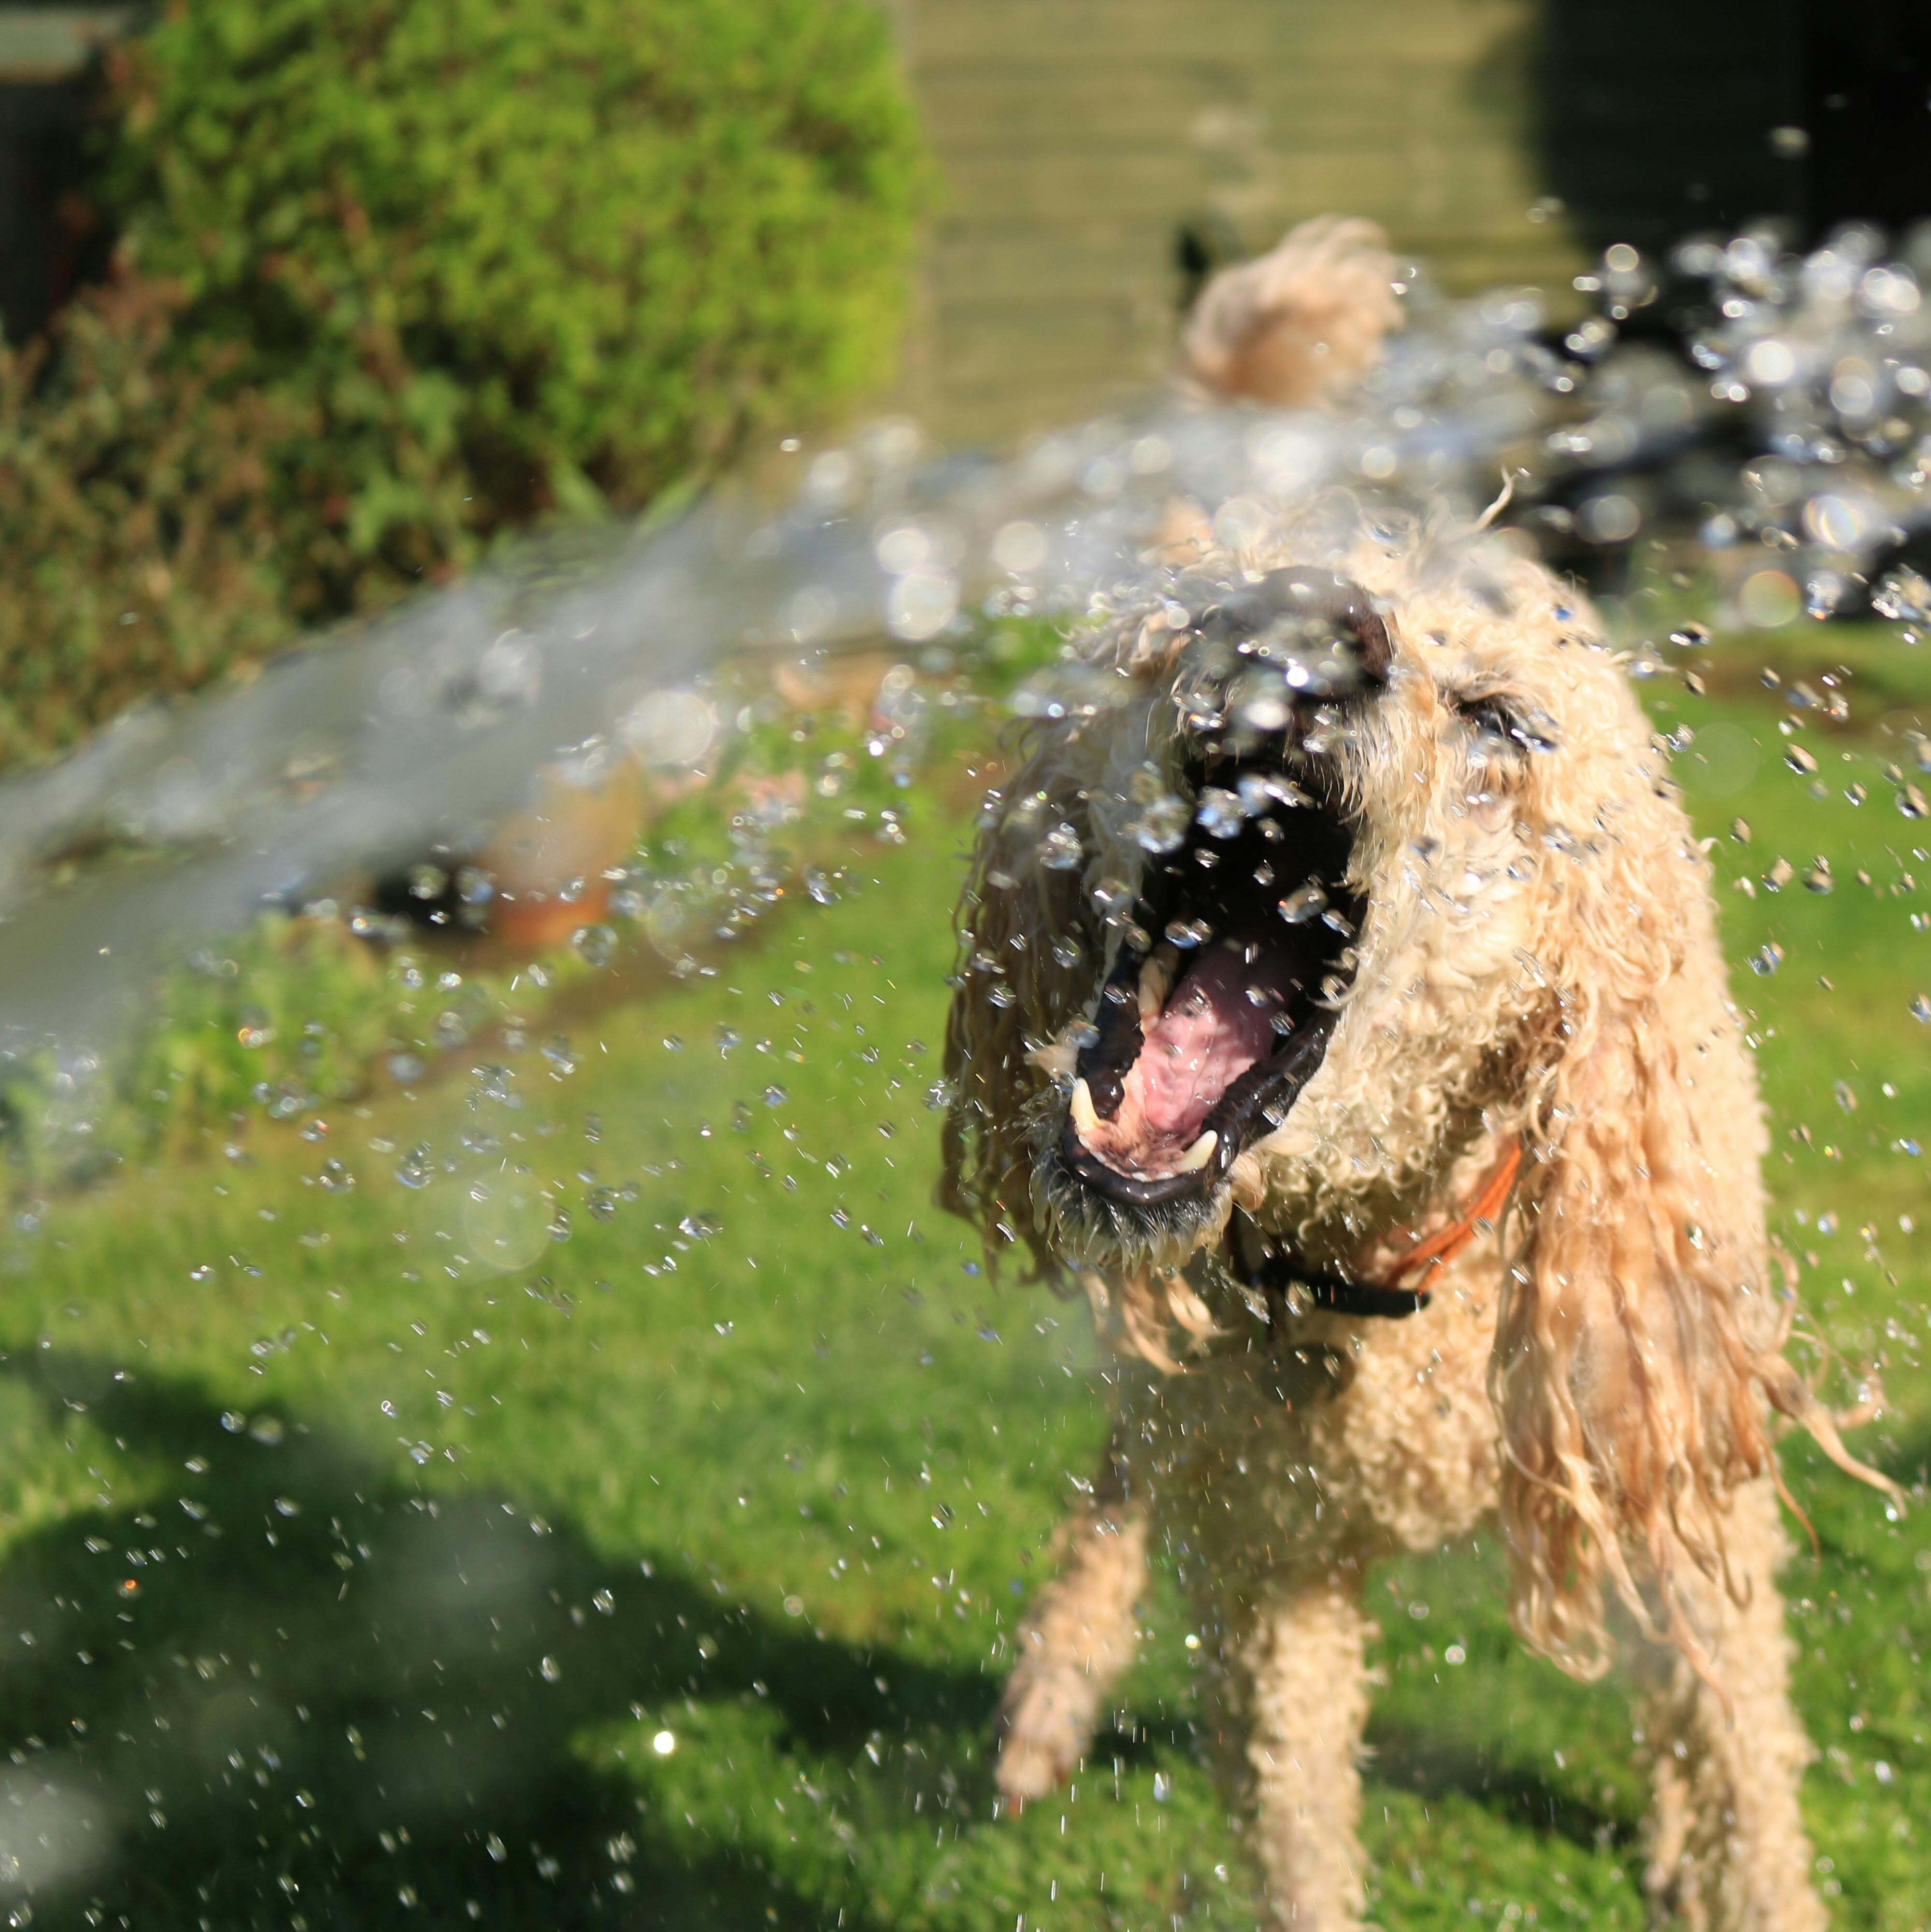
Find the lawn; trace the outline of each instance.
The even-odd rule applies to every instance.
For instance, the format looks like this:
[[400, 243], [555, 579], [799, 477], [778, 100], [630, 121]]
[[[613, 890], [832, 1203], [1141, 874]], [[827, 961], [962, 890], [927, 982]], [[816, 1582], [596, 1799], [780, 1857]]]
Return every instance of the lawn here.
[[[1164, 1582], [1148, 1602], [1143, 1659], [1065, 1802], [996, 1819], [986, 1747], [1012, 1626], [1042, 1573], [1050, 1530], [1104, 1434], [1104, 1392], [1081, 1309], [981, 1271], [970, 1235], [931, 1205], [949, 910], [966, 821], [928, 804], [904, 847], [859, 842], [841, 900], [799, 908], [713, 956], [713, 976], [579, 1005], [566, 1040], [545, 1032], [498, 1066], [280, 1126], [29, 1213], [6, 1240], [0, 1345], [0, 1717], [13, 1762], [0, 1780], [0, 1868], [39, 1926], [597, 1925], [928, 1928], [1251, 1927], [1237, 1846], [1194, 1748], [1185, 1612]], [[1662, 677], [1647, 686], [1662, 725], [1694, 732], [1676, 766], [1722, 871], [1724, 924], [1777, 1120], [1770, 1180], [1816, 1328], [1849, 1359], [1881, 1363], [1890, 1408], [1859, 1443], [1907, 1484], [1923, 1484], [1931, 1392], [1919, 1364], [1931, 1061], [1911, 1002], [1931, 987], [1931, 825], [1901, 814], [1887, 764], [1919, 783], [1908, 728], [1931, 680], [1899, 647], [1836, 630], [1713, 652], [1707, 698]], [[1497, 1553], [1488, 1541], [1377, 1574], [1382, 1668], [1367, 1804], [1376, 1918], [1391, 1930], [1533, 1922], [1643, 1925], [1628, 1712], [1615, 1685], [1587, 1691], [1518, 1653], [1502, 1620]], [[1931, 1780], [1919, 1684], [1931, 1560], [1920, 1512], [1901, 1522], [1793, 1442], [1785, 1464], [1820, 1542], [1789, 1574], [1804, 1714], [1822, 1752], [1806, 1797], [1838, 1924], [1902, 1932], [1927, 1922]], [[1848, 722], [1781, 700], [1848, 658]]]

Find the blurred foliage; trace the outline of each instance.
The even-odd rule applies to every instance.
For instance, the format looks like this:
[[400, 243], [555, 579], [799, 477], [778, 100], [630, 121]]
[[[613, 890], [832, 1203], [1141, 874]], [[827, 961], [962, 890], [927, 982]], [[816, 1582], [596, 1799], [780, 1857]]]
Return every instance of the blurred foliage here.
[[[159, 993], [155, 1028], [143, 1042], [129, 1078], [129, 1088], [150, 1121], [169, 1126], [215, 1123], [256, 1102], [272, 1118], [290, 1118], [315, 1106], [359, 1097], [385, 1051], [407, 1049], [414, 1029], [407, 1024], [426, 986], [424, 971], [407, 952], [386, 961], [338, 922], [270, 916], [221, 947], [200, 948], [185, 968], [167, 976]], [[428, 998], [437, 998], [432, 968]]]
[[265, 560], [275, 541], [266, 488], [272, 454], [299, 420], [286, 404], [237, 385], [238, 351], [227, 345], [179, 344], [172, 333], [186, 298], [175, 285], [131, 274], [123, 264], [110, 280], [69, 304], [48, 334], [18, 349], [0, 344], [0, 558], [5, 559], [5, 595], [0, 595], [0, 762], [62, 747], [149, 692], [192, 690], [240, 662], [257, 658], [290, 634], [275, 574]]
[[179, 278], [188, 298], [179, 326], [185, 361], [221, 345], [234, 385], [258, 388], [285, 416], [270, 470], [276, 557], [293, 610], [309, 620], [378, 604], [467, 563], [494, 534], [549, 512], [635, 508], [667, 488], [712, 475], [760, 430], [803, 425], [857, 396], [889, 371], [925, 165], [883, 12], [862, 0], [176, 0], [154, 30], [116, 51], [112, 80], [120, 115], [104, 176], [107, 200], [146, 273]]

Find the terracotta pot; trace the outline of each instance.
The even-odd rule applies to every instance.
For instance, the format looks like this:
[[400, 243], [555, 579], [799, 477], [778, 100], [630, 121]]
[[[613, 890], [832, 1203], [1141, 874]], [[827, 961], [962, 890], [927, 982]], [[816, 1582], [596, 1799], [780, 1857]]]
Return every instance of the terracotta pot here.
[[601, 874], [623, 862], [632, 850], [646, 809], [642, 776], [635, 764], [626, 759], [593, 784], [582, 784], [557, 766], [546, 769], [542, 777], [542, 794], [536, 806], [503, 822], [476, 863], [491, 874], [495, 885], [489, 922], [491, 934], [511, 948], [536, 953], [563, 944], [578, 927], [602, 920], [608, 912], [609, 885]]

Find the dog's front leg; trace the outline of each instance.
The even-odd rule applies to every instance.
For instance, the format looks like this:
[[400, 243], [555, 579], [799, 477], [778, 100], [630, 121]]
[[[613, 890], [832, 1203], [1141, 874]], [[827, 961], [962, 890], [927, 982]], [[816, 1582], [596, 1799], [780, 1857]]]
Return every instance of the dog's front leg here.
[[1357, 1837], [1361, 1800], [1359, 1761], [1368, 1701], [1365, 1649], [1371, 1631], [1362, 1606], [1360, 1570], [1353, 1564], [1277, 1575], [1261, 1586], [1242, 1634], [1231, 1640], [1223, 1668], [1223, 1748], [1251, 1802], [1253, 1841], [1273, 1923], [1300, 1932], [1348, 1932], [1359, 1924], [1365, 1906], [1364, 1865]]
[[1059, 1574], [1032, 1609], [1017, 1636], [1018, 1658], [1002, 1700], [996, 1783], [1006, 1798], [1021, 1803], [1043, 1796], [1073, 1769], [1089, 1744], [1102, 1702], [1134, 1656], [1137, 1628], [1134, 1606], [1146, 1579], [1148, 1526], [1144, 1512], [1128, 1499], [1118, 1462], [1110, 1450], [1101, 1467], [1091, 1502], [1063, 1523], [1056, 1538], [1061, 1558]]
[[1761, 1478], [1737, 1492], [1726, 1528], [1727, 1550], [1741, 1606], [1719, 1586], [1696, 1579], [1694, 1608], [1728, 1702], [1682, 1658], [1653, 1654], [1642, 1709], [1654, 1788], [1646, 1882], [1657, 1919], [1707, 1932], [1823, 1932], [1828, 1921], [1810, 1882], [1812, 1852], [1799, 1814], [1798, 1790], [1803, 1767], [1813, 1754], [1788, 1700], [1790, 1642], [1773, 1574], [1787, 1551], [1773, 1487]]

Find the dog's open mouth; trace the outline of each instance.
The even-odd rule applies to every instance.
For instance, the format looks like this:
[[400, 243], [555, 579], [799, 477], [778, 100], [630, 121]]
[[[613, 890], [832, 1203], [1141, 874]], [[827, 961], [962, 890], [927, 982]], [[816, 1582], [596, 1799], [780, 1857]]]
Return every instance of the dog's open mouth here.
[[1275, 772], [1218, 760], [1195, 774], [1198, 808], [1185, 843], [1150, 866], [1129, 936], [1121, 946], [1080, 1054], [1059, 1156], [1071, 1174], [1116, 1202], [1145, 1206], [1206, 1196], [1224, 1180], [1240, 1152], [1278, 1127], [1320, 1064], [1336, 1020], [1335, 1002], [1352, 980], [1362, 903], [1344, 885], [1352, 840], [1339, 814]]

